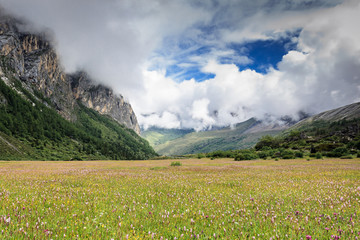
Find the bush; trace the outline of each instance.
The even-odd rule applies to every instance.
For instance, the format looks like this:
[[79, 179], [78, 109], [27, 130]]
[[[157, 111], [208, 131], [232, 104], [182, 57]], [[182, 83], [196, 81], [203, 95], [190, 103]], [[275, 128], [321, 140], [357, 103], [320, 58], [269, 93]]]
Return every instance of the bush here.
[[198, 154], [197, 155], [198, 160], [199, 159], [207, 157], [205, 155], [205, 154], [200, 153]]
[[175, 161], [177, 162], [171, 162], [170, 166], [182, 166], [181, 162]]
[[345, 156], [349, 154], [349, 150], [345, 147], [339, 147], [333, 150], [333, 151], [328, 153], [327, 156], [332, 157], [340, 157]]
[[78, 155], [76, 155], [70, 160], [75, 161], [82, 161], [82, 158]]
[[341, 156], [340, 159], [353, 159], [353, 156], [351, 155], [347, 155], [345, 156]]
[[322, 159], [322, 154], [318, 152], [315, 154], [316, 159]]
[[281, 140], [279, 138], [275, 138], [269, 135], [265, 135], [267, 136], [263, 136], [255, 146], [256, 151], [257, 150], [261, 150], [271, 148], [278, 148], [280, 145]]
[[357, 153], [357, 158], [360, 158], [360, 152]]
[[248, 150], [243, 150], [241, 151], [236, 155], [234, 160], [236, 161], [249, 160], [257, 159], [259, 157], [255, 152]]
[[299, 151], [295, 152], [295, 157], [298, 158], [303, 158], [304, 157], [304, 153]]
[[264, 159], [266, 159], [268, 156], [267, 152], [263, 151], [262, 151], [258, 152], [258, 154], [259, 158]]
[[293, 151], [289, 150], [285, 150], [281, 153], [281, 157], [284, 159], [291, 159], [295, 158], [295, 155]]

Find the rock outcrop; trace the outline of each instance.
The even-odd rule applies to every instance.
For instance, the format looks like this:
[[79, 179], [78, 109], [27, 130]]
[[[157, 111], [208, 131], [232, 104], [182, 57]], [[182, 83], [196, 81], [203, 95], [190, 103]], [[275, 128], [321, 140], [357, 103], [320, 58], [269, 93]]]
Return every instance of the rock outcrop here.
[[4, 75], [4, 71], [10, 72], [16, 79], [20, 79], [24, 87], [36, 96], [35, 91], [41, 92], [43, 96], [49, 99], [56, 110], [66, 119], [72, 121], [76, 121], [76, 114], [75, 110], [79, 100], [84, 105], [97, 111], [101, 114], [108, 115], [120, 123], [140, 134], [140, 129], [135, 114], [132, 109], [130, 104], [126, 102], [122, 96], [114, 93], [110, 88], [100, 85], [95, 84], [86, 73], [66, 74], [59, 60], [58, 55], [45, 34], [34, 34], [19, 30], [19, 26], [23, 23], [9, 16], [5, 16], [0, 13], [0, 51], [1, 61], [7, 61], [8, 69], [0, 69], [0, 75]]
[[83, 72], [80, 72], [71, 76], [71, 84], [75, 99], [80, 100], [82, 104], [87, 107], [95, 110], [101, 114], [111, 116], [115, 120], [120, 123], [132, 129], [140, 135], [140, 128], [138, 124], [136, 116], [129, 103], [125, 101], [122, 95], [114, 94], [113, 90], [107, 87], [100, 85], [94, 84], [94, 81], [91, 80], [87, 74]]

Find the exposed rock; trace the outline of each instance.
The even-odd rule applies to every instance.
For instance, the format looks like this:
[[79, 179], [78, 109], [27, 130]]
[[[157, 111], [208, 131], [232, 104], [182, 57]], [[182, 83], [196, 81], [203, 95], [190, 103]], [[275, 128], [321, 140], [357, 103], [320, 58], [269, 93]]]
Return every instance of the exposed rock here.
[[72, 90], [76, 99], [81, 101], [83, 105], [87, 107], [95, 110], [102, 114], [110, 116], [118, 122], [132, 129], [140, 135], [140, 128], [138, 124], [136, 116], [132, 109], [130, 104], [124, 100], [123, 96], [114, 94], [113, 90], [109, 88], [102, 85], [95, 85], [93, 81], [89, 77], [86, 73], [82, 72], [72, 75], [71, 79]]
[[114, 94], [110, 88], [100, 85], [95, 84], [86, 73], [79, 73], [71, 75], [66, 74], [60, 62], [57, 54], [45, 34], [33, 34], [26, 32], [20, 31], [18, 27], [21, 22], [7, 16], [1, 16], [0, 12], [0, 51], [1, 61], [6, 61], [8, 64], [0, 64], [4, 67], [6, 65], [6, 69], [0, 69], [0, 76], [4, 76], [4, 72], [21, 80], [23, 85], [29, 92], [34, 93], [34, 90], [41, 92], [46, 98], [50, 99], [51, 103], [62, 116], [68, 120], [72, 121], [76, 121], [76, 114], [74, 110], [77, 104], [77, 100], [80, 100], [82, 104], [97, 111], [102, 114], [109, 115], [121, 124], [123, 124], [139, 134], [140, 130], [136, 117], [132, 109], [130, 104], [126, 102], [122, 96]]

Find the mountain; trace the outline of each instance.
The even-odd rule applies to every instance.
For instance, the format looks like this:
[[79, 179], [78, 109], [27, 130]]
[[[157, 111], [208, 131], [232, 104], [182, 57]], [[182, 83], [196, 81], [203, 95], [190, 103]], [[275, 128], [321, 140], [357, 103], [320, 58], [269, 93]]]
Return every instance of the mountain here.
[[[331, 110], [305, 118], [298, 123], [289, 118], [285, 118], [281, 119], [281, 125], [267, 121], [258, 121], [252, 118], [231, 128], [230, 127], [209, 131], [183, 133], [178, 130], [150, 129], [142, 133], [144, 137], [148, 140], [159, 154], [166, 155], [178, 155], [214, 152], [220, 150], [236, 150], [254, 147], [258, 150], [262, 150], [263, 147], [268, 147], [273, 149], [270, 153], [261, 153], [265, 156], [269, 156], [273, 153], [275, 157], [282, 157], [281, 153], [286, 157], [293, 157], [297, 154], [301, 155], [299, 151], [306, 153], [313, 154], [317, 152], [327, 156], [340, 156], [339, 153], [333, 153], [332, 150], [342, 151], [342, 154], [357, 151], [356, 149], [360, 147], [360, 138], [359, 134], [360, 124], [360, 103], [355, 103], [346, 106]], [[289, 155], [289, 151], [294, 151]]]
[[228, 127], [210, 131], [192, 132], [185, 134], [174, 134], [174, 130], [159, 130], [153, 129], [149, 131], [144, 131], [143, 135], [152, 145], [157, 153], [164, 155], [180, 155], [198, 153], [206, 153], [221, 150], [243, 149], [251, 147], [255, 145], [259, 138], [265, 135], [275, 135], [279, 133], [287, 127], [287, 125], [269, 124], [251, 118], [245, 122], [237, 124], [233, 127]]
[[156, 146], [178, 138], [180, 138], [187, 134], [194, 132], [194, 130], [192, 129], [168, 129], [153, 127], [149, 128], [149, 129], [142, 131], [141, 136], [143, 137], [149, 142], [151, 146]]
[[121, 95], [116, 94], [108, 87], [96, 84], [84, 71], [73, 74], [67, 74], [63, 68], [57, 54], [50, 41], [48, 35], [44, 33], [34, 34], [26, 31], [27, 27], [25, 23], [4, 14], [0, 14], [0, 127], [0, 157], [4, 159], [10, 158], [23, 159], [70, 159], [74, 158], [97, 159], [145, 159], [157, 155], [146, 141], [139, 136], [140, 130], [136, 117], [129, 103], [127, 103]]
[[267, 136], [262, 138], [255, 146], [255, 151], [261, 151], [263, 156], [275, 156], [271, 154], [283, 155], [287, 158], [293, 158], [297, 152], [301, 155], [308, 155], [320, 158], [323, 156], [332, 157], [352, 157], [356, 155], [359, 157], [360, 153], [360, 103], [355, 103], [318, 114], [301, 121], [288, 129], [278, 136], [274, 138]]
[[311, 125], [312, 123], [321, 121], [326, 122], [335, 122], [343, 120], [348, 120], [359, 119], [360, 117], [360, 103], [355, 103], [348, 105], [331, 110], [323, 112], [307, 118], [301, 121], [290, 128], [289, 130], [297, 129], [303, 127]]

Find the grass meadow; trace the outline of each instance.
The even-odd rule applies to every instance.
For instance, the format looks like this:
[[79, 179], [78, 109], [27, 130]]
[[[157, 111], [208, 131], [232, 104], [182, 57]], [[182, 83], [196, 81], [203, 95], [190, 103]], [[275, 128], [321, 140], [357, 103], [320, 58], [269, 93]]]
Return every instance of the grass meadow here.
[[189, 159], [179, 160], [183, 166], [170, 166], [173, 160], [143, 161], [99, 161], [77, 162], [0, 162], [0, 239], [177, 239], [360, 239], [360, 159], [290, 160], [263, 160], [235, 162], [231, 159]]

